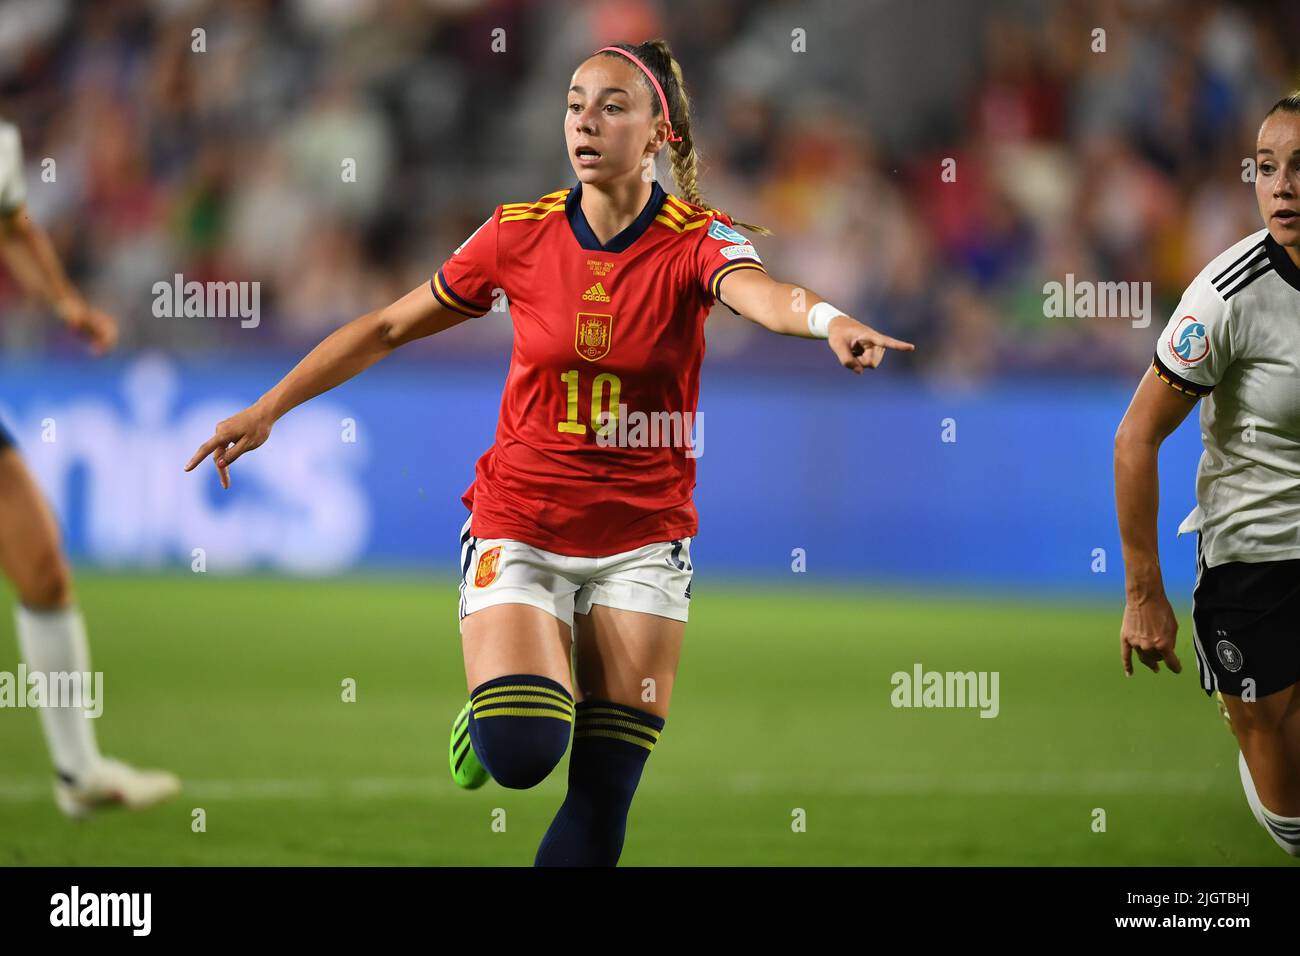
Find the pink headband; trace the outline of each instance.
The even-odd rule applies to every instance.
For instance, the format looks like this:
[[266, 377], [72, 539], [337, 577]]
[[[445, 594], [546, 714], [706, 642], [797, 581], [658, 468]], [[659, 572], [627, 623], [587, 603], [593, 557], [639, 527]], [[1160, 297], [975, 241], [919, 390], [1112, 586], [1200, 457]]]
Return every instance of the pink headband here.
[[617, 46], [606, 46], [595, 52], [612, 51], [623, 55], [636, 64], [645, 74], [649, 79], [658, 95], [660, 100], [664, 119], [670, 124], [669, 142], [680, 142], [683, 138], [673, 132], [666, 96], [660, 84], [641, 60], [631, 53]]

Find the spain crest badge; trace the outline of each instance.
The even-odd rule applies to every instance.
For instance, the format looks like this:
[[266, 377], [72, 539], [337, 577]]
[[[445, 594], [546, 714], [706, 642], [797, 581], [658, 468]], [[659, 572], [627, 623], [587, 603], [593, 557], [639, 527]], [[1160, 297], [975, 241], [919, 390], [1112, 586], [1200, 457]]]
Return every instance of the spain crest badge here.
[[497, 576], [501, 550], [502, 546], [498, 545], [484, 552], [480, 556], [476, 567], [475, 580], [475, 586], [481, 588], [485, 587], [491, 584]]
[[606, 356], [610, 351], [612, 336], [612, 315], [578, 312], [577, 317], [575, 339], [575, 348], [579, 355], [589, 361], [596, 361]]

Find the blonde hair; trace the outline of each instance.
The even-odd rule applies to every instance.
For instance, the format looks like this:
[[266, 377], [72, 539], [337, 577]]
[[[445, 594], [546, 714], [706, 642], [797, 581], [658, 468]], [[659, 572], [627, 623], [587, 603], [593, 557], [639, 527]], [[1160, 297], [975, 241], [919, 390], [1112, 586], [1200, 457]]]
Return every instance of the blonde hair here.
[[1277, 102], [1268, 112], [1265, 116], [1265, 120], [1269, 116], [1276, 112], [1287, 112], [1295, 114], [1300, 114], [1300, 88], [1297, 88]]
[[[632, 53], [646, 65], [663, 89], [669, 108], [668, 120], [674, 133], [681, 137], [680, 142], [669, 141], [671, 174], [681, 197], [690, 203], [707, 210], [711, 208], [700, 192], [698, 181], [700, 155], [693, 138], [691, 108], [680, 65], [673, 57], [667, 41], [661, 38], [637, 45], [611, 44]], [[713, 210], [728, 215], [734, 225], [765, 236], [774, 235], [767, 227], [738, 220], [721, 210]], [[651, 94], [652, 115], [659, 116], [662, 110], [658, 96], [648, 78], [641, 73], [642, 82]], [[602, 55], [627, 60], [613, 52], [605, 51]]]

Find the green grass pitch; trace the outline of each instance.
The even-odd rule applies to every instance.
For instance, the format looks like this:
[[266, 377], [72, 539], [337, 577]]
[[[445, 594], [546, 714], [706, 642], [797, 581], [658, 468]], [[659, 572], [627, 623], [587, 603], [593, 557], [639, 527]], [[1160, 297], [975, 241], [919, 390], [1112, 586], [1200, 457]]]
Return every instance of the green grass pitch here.
[[[1184, 674], [1122, 676], [1118, 660], [1119, 608], [1108, 606], [704, 583], [697, 588], [672, 710], [633, 807], [623, 865], [998, 865], [1283, 864], [1288, 861], [1251, 819], [1237, 780], [1235, 744], [1197, 685], [1186, 614], [1180, 631]], [[446, 770], [447, 727], [464, 699], [454, 582], [364, 577], [319, 581], [256, 578], [116, 576], [86, 573], [76, 581], [97, 668], [105, 672], [105, 712], [97, 727], [104, 752], [181, 774], [186, 786], [179, 800], [147, 814], [111, 812], [83, 822], [64, 821], [49, 798], [49, 768], [33, 710], [0, 709], [0, 865], [222, 865], [411, 864], [527, 865], [564, 792], [565, 764], [533, 791], [455, 789]], [[927, 670], [999, 671], [1000, 715], [982, 720], [976, 710], [894, 709], [889, 676], [920, 661]], [[0, 670], [16, 671], [16, 641], [0, 638]], [[344, 679], [356, 680], [357, 702], [342, 701]], [[193, 809], [205, 811], [207, 832], [192, 832]], [[1106, 811], [1106, 832], [1093, 832], [1093, 809]], [[791, 828], [795, 809], [806, 813], [806, 832]]]

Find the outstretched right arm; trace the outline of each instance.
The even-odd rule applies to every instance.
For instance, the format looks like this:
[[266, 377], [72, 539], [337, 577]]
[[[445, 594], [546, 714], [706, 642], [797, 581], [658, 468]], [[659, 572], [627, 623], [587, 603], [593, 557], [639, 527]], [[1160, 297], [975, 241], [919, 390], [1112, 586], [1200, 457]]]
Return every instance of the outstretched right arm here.
[[423, 283], [389, 306], [357, 318], [329, 335], [253, 405], [218, 424], [212, 437], [201, 445], [185, 467], [187, 473], [212, 454], [223, 487], [229, 488], [228, 466], [243, 454], [265, 443], [275, 422], [292, 408], [354, 377], [403, 344], [437, 333], [465, 321], [470, 316], [445, 308], [433, 294], [428, 283]]

